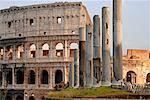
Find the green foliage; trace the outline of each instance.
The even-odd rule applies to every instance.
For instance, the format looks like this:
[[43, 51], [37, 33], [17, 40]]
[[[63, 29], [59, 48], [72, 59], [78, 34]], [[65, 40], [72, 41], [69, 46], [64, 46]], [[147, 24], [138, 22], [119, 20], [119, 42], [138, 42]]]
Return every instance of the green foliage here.
[[49, 98], [66, 98], [81, 97], [98, 97], [108, 95], [106, 96], [113, 95], [125, 95], [130, 93], [128, 92], [116, 89], [112, 89], [111, 87], [99, 87], [97, 88], [76, 88], [78, 89], [73, 88], [69, 88], [59, 91], [53, 91], [49, 93]]

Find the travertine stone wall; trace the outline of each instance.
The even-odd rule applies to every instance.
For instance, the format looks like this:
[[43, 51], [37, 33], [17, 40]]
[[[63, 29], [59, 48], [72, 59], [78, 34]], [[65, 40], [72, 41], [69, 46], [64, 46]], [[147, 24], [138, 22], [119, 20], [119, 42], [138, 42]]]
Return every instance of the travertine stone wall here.
[[[73, 65], [73, 57], [71, 51], [70, 45], [75, 42], [78, 47], [79, 41], [79, 27], [86, 27], [86, 25], [92, 24], [89, 16], [85, 6], [80, 2], [56, 2], [58, 3], [32, 5], [19, 7], [15, 6], [5, 9], [0, 10], [0, 67], [1, 65], [0, 72], [2, 72], [2, 85], [0, 85], [0, 89], [15, 89], [15, 90], [19, 89], [24, 91], [24, 98], [28, 98], [34, 94], [34, 96], [37, 100], [47, 93], [47, 90], [53, 89], [56, 84], [56, 71], [59, 70], [62, 72], [62, 81], [66, 84], [69, 80], [69, 70]], [[23, 70], [24, 79], [23, 84], [16, 84], [17, 78], [17, 74], [15, 73], [19, 70]], [[41, 81], [42, 72], [43, 70], [47, 71], [48, 75], [48, 84], [42, 84]], [[5, 75], [12, 69], [12, 83], [5, 86], [6, 80]], [[29, 77], [30, 79], [29, 72], [32, 69], [35, 73], [35, 84], [29, 84]], [[45, 52], [47, 56], [43, 56], [43, 52], [42, 47], [45, 43], [48, 44], [48, 51]], [[19, 52], [21, 56], [18, 59], [18, 45], [22, 45], [23, 50]], [[62, 46], [61, 50], [55, 47], [60, 43]], [[58, 51], [61, 55], [58, 57], [57, 55]], [[39, 94], [40, 90], [42, 90], [43, 94]], [[32, 45], [32, 50], [31, 48]]]
[[138, 50], [130, 49], [129, 51], [128, 49], [127, 55], [123, 57], [123, 78], [126, 82], [127, 80], [127, 72], [134, 72], [136, 75], [136, 82], [134, 83], [139, 84], [144, 84], [148, 82], [146, 82], [147, 76], [150, 72], [150, 50]]

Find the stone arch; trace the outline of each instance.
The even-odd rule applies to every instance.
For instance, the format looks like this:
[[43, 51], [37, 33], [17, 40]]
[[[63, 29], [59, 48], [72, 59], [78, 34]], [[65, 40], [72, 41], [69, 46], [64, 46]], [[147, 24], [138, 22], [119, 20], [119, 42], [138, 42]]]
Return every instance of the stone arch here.
[[16, 76], [16, 83], [19, 84], [23, 84], [24, 80], [24, 71], [20, 69], [18, 71], [17, 69]]
[[6, 48], [7, 54], [6, 52], [6, 57], [8, 60], [12, 60], [13, 58], [13, 46], [7, 46]]
[[42, 55], [44, 56], [48, 56], [49, 54], [49, 44], [48, 43], [44, 43], [42, 46]]
[[9, 70], [6, 75], [6, 80], [8, 84], [12, 84], [12, 70]]
[[5, 100], [12, 100], [12, 96], [8, 95], [7, 95]]
[[131, 83], [134, 84], [136, 83], [136, 76], [137, 76], [135, 72], [133, 71], [128, 71], [126, 77], [126, 81]]
[[29, 99], [30, 100], [35, 100], [34, 96], [30, 96]]
[[21, 44], [22, 45], [18, 45], [17, 48], [17, 57], [18, 59], [23, 58], [24, 48], [25, 47]]
[[36, 76], [34, 71], [32, 70], [29, 71], [28, 83], [31, 84], [35, 84], [35, 82]]
[[17, 95], [16, 100], [24, 100], [23, 95]]
[[0, 47], [0, 60], [3, 60], [3, 56], [4, 52], [3, 47]]
[[30, 45], [30, 51], [29, 49], [30, 53], [30, 58], [35, 58], [36, 56], [36, 45], [34, 43]]
[[57, 43], [55, 47], [56, 51], [56, 56], [59, 57], [63, 57], [63, 46], [64, 48], [63, 43]]
[[150, 83], [150, 73], [148, 73], [146, 79], [146, 83]]
[[41, 84], [48, 84], [48, 77], [49, 79], [48, 74], [47, 70], [42, 70], [41, 77]]
[[75, 50], [79, 49], [78, 48], [78, 44], [76, 43], [71, 43], [69, 47], [70, 49], [70, 57], [74, 57], [74, 54]]
[[1, 70], [0, 73], [0, 87], [2, 84], [2, 76], [3, 78], [2, 74], [3, 75]]
[[60, 70], [56, 70], [55, 75], [55, 84], [57, 84], [63, 81], [63, 72]]

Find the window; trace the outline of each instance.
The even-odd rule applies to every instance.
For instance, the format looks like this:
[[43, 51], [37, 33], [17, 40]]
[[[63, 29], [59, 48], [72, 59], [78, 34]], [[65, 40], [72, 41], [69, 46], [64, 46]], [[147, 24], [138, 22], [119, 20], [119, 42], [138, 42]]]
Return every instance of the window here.
[[16, 83], [19, 84], [23, 84], [24, 80], [24, 71], [20, 70], [19, 69], [16, 73]]
[[8, 22], [8, 28], [12, 27], [11, 26], [11, 22]]
[[3, 60], [3, 48], [1, 46], [0, 51], [0, 60]]
[[107, 46], [109, 44], [109, 40], [107, 38]]
[[57, 23], [60, 24], [61, 24], [62, 20], [61, 17], [57, 17]]
[[23, 58], [24, 48], [24, 46], [22, 45], [18, 45], [17, 48], [17, 57], [18, 59]]
[[28, 81], [29, 84], [35, 84], [35, 72], [32, 70], [30, 70]]
[[146, 78], [146, 82], [149, 83], [150, 83], [150, 73], [148, 73]]
[[41, 80], [41, 84], [48, 84], [48, 72], [45, 70], [42, 71]]
[[19, 37], [21, 37], [21, 34], [19, 34]]
[[74, 53], [76, 53], [76, 51], [74, 51], [78, 49], [78, 44], [76, 43], [71, 43], [70, 46], [70, 57], [74, 57]]
[[61, 70], [56, 70], [55, 75], [55, 84], [57, 84], [63, 81], [63, 75]]
[[108, 29], [108, 24], [106, 22], [106, 29]]
[[72, 34], [75, 34], [75, 31], [72, 31]]
[[46, 43], [42, 46], [43, 56], [48, 56], [49, 54], [49, 45]]
[[7, 49], [7, 55], [6, 56], [8, 60], [12, 60], [13, 58], [13, 50], [12, 46], [8, 46]]
[[7, 84], [12, 84], [12, 70], [11, 70], [7, 72], [6, 78]]
[[128, 71], [126, 77], [126, 81], [131, 83], [134, 84], [136, 83], [136, 73], [133, 71]]
[[44, 35], [47, 35], [47, 32], [44, 32]]
[[2, 86], [2, 78], [3, 80], [2, 75], [3, 77], [1, 70], [0, 72], [0, 86]]
[[30, 19], [30, 26], [33, 26], [34, 24], [34, 23], [33, 19]]
[[30, 47], [30, 58], [35, 58], [36, 56], [36, 45], [34, 44], [33, 43]]
[[58, 43], [55, 48], [56, 48], [56, 56], [59, 57], [63, 57], [63, 44], [62, 43]]

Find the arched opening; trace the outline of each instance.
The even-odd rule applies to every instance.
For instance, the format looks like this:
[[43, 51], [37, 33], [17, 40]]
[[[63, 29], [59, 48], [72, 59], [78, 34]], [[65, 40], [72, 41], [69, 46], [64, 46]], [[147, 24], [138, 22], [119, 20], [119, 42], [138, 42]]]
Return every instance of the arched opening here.
[[23, 58], [24, 48], [24, 46], [22, 45], [18, 45], [17, 48], [17, 58], [19, 59]]
[[13, 58], [13, 50], [12, 46], [7, 46], [6, 48], [7, 54], [6, 52], [6, 56], [8, 60], [12, 60]]
[[30, 46], [30, 58], [35, 58], [36, 56], [36, 46], [37, 45], [33, 44], [31, 45]]
[[31, 84], [35, 84], [35, 72], [32, 70], [30, 70], [28, 83]]
[[0, 86], [2, 86], [2, 72], [0, 70]]
[[6, 80], [8, 84], [12, 84], [12, 70], [11, 70], [9, 71], [8, 71], [6, 76]]
[[30, 100], [35, 100], [34, 96], [30, 96], [29, 99]]
[[62, 43], [58, 43], [55, 48], [56, 50], [56, 56], [59, 57], [63, 57], [63, 44]]
[[128, 83], [129, 82], [132, 84], [136, 83], [136, 73], [133, 71], [130, 71], [128, 72], [127, 73], [126, 79]]
[[70, 57], [74, 57], [74, 50], [77, 50], [78, 48], [78, 44], [76, 43], [71, 43], [70, 46]]
[[57, 84], [63, 81], [63, 77], [62, 72], [61, 70], [57, 70], [55, 73], [55, 84]]
[[3, 47], [0, 47], [0, 60], [3, 60]]
[[16, 73], [16, 80], [17, 82], [15, 83], [19, 84], [23, 84], [24, 80], [24, 71], [20, 70], [19, 69]]
[[16, 100], [23, 100], [23, 96], [22, 95], [18, 95], [16, 98]]
[[5, 100], [12, 100], [12, 96], [8, 95], [7, 95]]
[[146, 83], [150, 83], [150, 73], [148, 73], [146, 79]]
[[48, 56], [49, 54], [49, 45], [46, 43], [42, 46], [43, 56]]
[[41, 79], [41, 83], [44, 84], [48, 84], [48, 72], [45, 70], [42, 71]]

